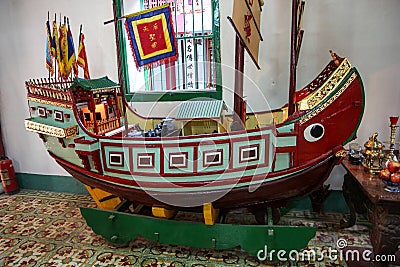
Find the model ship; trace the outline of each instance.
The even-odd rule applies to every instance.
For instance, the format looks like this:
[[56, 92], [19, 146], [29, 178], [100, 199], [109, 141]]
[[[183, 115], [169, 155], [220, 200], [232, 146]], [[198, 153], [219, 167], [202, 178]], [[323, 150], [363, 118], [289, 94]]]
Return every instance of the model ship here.
[[[105, 77], [96, 79], [76, 79], [67, 81], [57, 81], [46, 79], [26, 81], [28, 104], [31, 117], [25, 121], [26, 130], [37, 132], [53, 159], [74, 177], [89, 187], [100, 189], [122, 199], [152, 208], [155, 216], [163, 217], [165, 211], [188, 209], [204, 209], [206, 224], [215, 224], [215, 210], [227, 211], [240, 208], [255, 210], [273, 206], [295, 197], [307, 195], [320, 188], [329, 176], [332, 170], [346, 155], [343, 145], [354, 139], [363, 114], [364, 104], [364, 92], [360, 75], [347, 58], [342, 58], [331, 52], [332, 59], [315, 79], [302, 89], [292, 93], [291, 101], [280, 109], [248, 114], [242, 112], [244, 129], [234, 129], [232, 120], [224, 112], [225, 106], [223, 101], [189, 101], [181, 104], [177, 117], [165, 119], [144, 117], [136, 113], [125, 100], [120, 85]], [[292, 64], [297, 64], [298, 27], [294, 27]], [[216, 111], [214, 117], [196, 114], [191, 111], [200, 109]], [[208, 122], [202, 132], [191, 127], [191, 123]], [[155, 129], [157, 133], [143, 135], [150, 129]], [[121, 237], [110, 235], [114, 242]], [[244, 43], [238, 35], [239, 46]]]

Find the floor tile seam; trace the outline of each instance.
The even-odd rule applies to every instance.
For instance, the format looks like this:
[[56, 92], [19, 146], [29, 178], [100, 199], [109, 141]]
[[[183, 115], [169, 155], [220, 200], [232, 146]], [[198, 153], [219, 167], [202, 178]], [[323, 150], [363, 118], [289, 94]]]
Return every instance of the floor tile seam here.
[[48, 253], [56, 252], [60, 250], [62, 248], [70, 248], [79, 250], [92, 251], [94, 255], [95, 251], [103, 251], [103, 249], [96, 249], [90, 246], [87, 246], [74, 243], [67, 243], [63, 241], [52, 240], [43, 238], [31, 237], [24, 237], [26, 238], [20, 237], [15, 236], [11, 238], [18, 238], [20, 239], [18, 243], [16, 243], [13, 247], [8, 250], [7, 249], [8, 254], [12, 254], [12, 252], [16, 251], [21, 245], [26, 244], [33, 242], [40, 244], [48, 245], [52, 247], [52, 250], [47, 252]]
[[[69, 234], [67, 238], [62, 240], [58, 240], [53, 238], [40, 237], [39, 234], [43, 232], [51, 226], [56, 221], [54, 220], [49, 220], [49, 221], [42, 225], [36, 228], [34, 228], [34, 233], [29, 236], [34, 236], [35, 240], [39, 240], [43, 242], [65, 242], [71, 240], [77, 234], [73, 235], [73, 233], [78, 232], [80, 232], [86, 225], [81, 221], [77, 221], [82, 223], [81, 225], [70, 234]], [[4, 235], [6, 236], [16, 238], [16, 237], [26, 239], [28, 240], [27, 236], [18, 234], [8, 233]], [[3, 232], [13, 226], [9, 226], [2, 231]]]
[[0, 198], [14, 197], [19, 198], [19, 197], [24, 198], [22, 197], [31, 198], [41, 198], [59, 200], [68, 200], [82, 202], [95, 203], [92, 198], [88, 195], [75, 194], [71, 193], [52, 192], [50, 191], [36, 191], [34, 190], [27, 192], [24, 189], [17, 194], [10, 196], [5, 195], [1, 197]]
[[[12, 249], [2, 258], [0, 258], [1, 263], [5, 258], [6, 258], [15, 254], [18, 249], [24, 244], [26, 244], [30, 242], [34, 242], [39, 243], [41, 242], [35, 242], [37, 241], [30, 238], [24, 238], [26, 239], [21, 239], [19, 243], [12, 247]], [[47, 257], [49, 253], [50, 253], [55, 250], [53, 248], [52, 250], [43, 252], [41, 252], [45, 254], [39, 258], [37, 262], [37, 263], [41, 263]], [[47, 245], [52, 246], [55, 244], [45, 243], [40, 243]], [[54, 247], [55, 249], [55, 246]]]
[[33, 196], [29, 196], [23, 197], [21, 195], [21, 200], [30, 199], [35, 199], [55, 201], [60, 201], [67, 202], [78, 203], [88, 205], [96, 204], [94, 201], [90, 200], [85, 201], [85, 200], [68, 199], [62, 198], [56, 198], [41, 196], [35, 196], [31, 195]]
[[67, 218], [82, 219], [81, 217], [69, 217], [65, 216], [69, 213], [72, 213], [75, 209], [79, 209], [79, 205], [73, 205], [66, 209], [61, 213], [54, 215], [54, 213], [42, 212], [39, 211], [44, 207], [48, 207], [48, 205], [46, 204], [40, 204], [42, 205], [38, 206], [31, 210], [27, 212], [21, 211], [20, 210], [16, 211], [11, 209], [12, 207], [7, 208], [9, 209], [4, 210], [0, 209], [0, 213], [9, 214], [19, 215], [23, 216], [27, 215], [41, 217], [47, 217], [52, 218], [63, 217]]

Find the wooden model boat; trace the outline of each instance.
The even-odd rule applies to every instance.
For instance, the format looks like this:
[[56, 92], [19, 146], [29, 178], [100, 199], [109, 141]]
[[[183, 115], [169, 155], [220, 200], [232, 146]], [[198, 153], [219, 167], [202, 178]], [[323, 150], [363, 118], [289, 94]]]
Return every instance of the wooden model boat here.
[[[277, 110], [247, 114], [246, 130], [231, 130], [230, 120], [223, 114], [224, 105], [222, 101], [208, 101], [186, 102], [181, 105], [182, 114], [176, 119], [174, 127], [170, 128], [165, 124], [161, 132], [161, 137], [145, 137], [136, 135], [139, 130], [147, 130], [161, 123], [161, 118], [145, 118], [133, 111], [125, 101], [119, 85], [106, 77], [88, 80], [78, 78], [65, 82], [51, 81], [46, 79], [26, 81], [28, 103], [31, 117], [25, 121], [26, 129], [38, 133], [51, 156], [74, 177], [89, 187], [97, 188], [132, 202], [152, 207], [157, 216], [157, 210], [175, 210], [198, 207], [211, 210], [211, 215], [205, 217], [206, 223], [213, 224], [213, 209], [230, 210], [240, 208], [257, 209], [275, 205], [294, 197], [308, 195], [322, 186], [332, 170], [346, 155], [343, 145], [355, 138], [364, 111], [364, 92], [360, 75], [347, 59], [332, 54], [333, 58], [319, 75], [309, 84], [294, 94], [295, 112], [290, 112], [291, 103]], [[195, 134], [190, 128], [190, 122], [202, 121], [209, 121], [210, 129], [205, 134]], [[190, 110], [200, 108], [218, 111], [215, 117], [191, 117]]]
[[[338, 67], [333, 59], [316, 79], [297, 93], [299, 111], [287, 118], [287, 108], [247, 116], [258, 118], [268, 117], [270, 125], [254, 129], [211, 134], [168, 137], [137, 137], [121, 136], [124, 131], [122, 116], [122, 99], [119, 86], [107, 78], [89, 80], [77, 79], [73, 82], [55, 83], [32, 81], [26, 83], [31, 118], [26, 120], [26, 128], [39, 134], [52, 157], [74, 177], [89, 186], [99, 188], [135, 202], [151, 206], [159, 206], [171, 208], [197, 206], [211, 202], [217, 208], [230, 209], [265, 204], [307, 194], [320, 187], [328, 177], [332, 169], [345, 154], [342, 146], [354, 138], [363, 113], [364, 103], [362, 82], [357, 70], [351, 66], [347, 59], [341, 59]], [[160, 119], [144, 118], [127, 108], [126, 113], [129, 125], [143, 129], [160, 123]], [[84, 120], [95, 117], [98, 110], [106, 112], [107, 120]], [[258, 188], [253, 191], [249, 190], [252, 186]], [[220, 104], [216, 103], [200, 103], [211, 105]]]

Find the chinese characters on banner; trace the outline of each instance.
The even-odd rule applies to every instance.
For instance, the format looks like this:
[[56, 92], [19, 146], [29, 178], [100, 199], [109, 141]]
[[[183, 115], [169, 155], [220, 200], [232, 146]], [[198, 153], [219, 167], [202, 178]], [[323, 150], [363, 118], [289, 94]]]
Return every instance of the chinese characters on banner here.
[[172, 22], [171, 11], [169, 4], [129, 15], [127, 18], [125, 23], [130, 41], [131, 47], [137, 67], [149, 66], [172, 62], [177, 60], [178, 54], [175, 34]]
[[195, 89], [195, 81], [196, 75], [195, 70], [196, 72], [195, 63], [195, 57], [193, 39], [188, 39], [186, 42], [186, 85], [188, 90]]
[[259, 68], [258, 63], [259, 45], [262, 40], [260, 29], [260, 22], [261, 8], [259, 0], [235, 0], [234, 5], [232, 18], [229, 18], [236, 32], [242, 41], [245, 47], [256, 66]]

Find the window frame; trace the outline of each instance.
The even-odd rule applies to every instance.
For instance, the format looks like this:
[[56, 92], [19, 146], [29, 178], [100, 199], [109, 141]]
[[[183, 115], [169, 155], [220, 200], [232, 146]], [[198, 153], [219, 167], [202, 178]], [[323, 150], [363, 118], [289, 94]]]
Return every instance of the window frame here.
[[38, 109], [38, 116], [43, 118], [47, 118], [47, 109], [45, 107], [39, 106]]
[[[216, 81], [215, 90], [211, 89], [194, 91], [187, 91], [183, 90], [175, 91], [170, 90], [168, 91], [142, 92], [130, 92], [130, 85], [127, 58], [130, 54], [127, 53], [126, 45], [127, 41], [124, 32], [125, 28], [122, 20], [118, 20], [117, 24], [119, 35], [119, 42], [121, 57], [121, 69], [124, 79], [119, 82], [123, 85], [125, 97], [128, 102], [142, 102], [177, 101], [185, 101], [196, 98], [209, 98], [218, 100], [222, 100], [222, 76], [221, 63], [220, 40], [220, 23], [219, 0], [212, 0], [213, 16], [213, 28], [212, 30], [213, 34], [212, 43], [215, 69]], [[125, 0], [113, 0], [116, 8], [116, 16], [120, 17], [124, 16], [123, 1]]]
[[54, 119], [57, 121], [64, 122], [64, 114], [63, 112], [58, 110], [54, 110]]
[[[124, 167], [124, 153], [122, 152], [110, 152], [109, 155], [109, 165], [115, 167]], [[120, 160], [118, 162], [111, 159], [119, 158]]]

